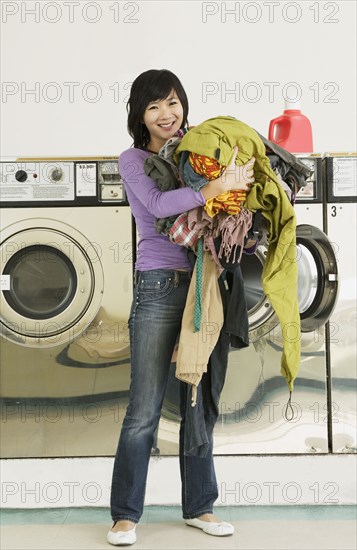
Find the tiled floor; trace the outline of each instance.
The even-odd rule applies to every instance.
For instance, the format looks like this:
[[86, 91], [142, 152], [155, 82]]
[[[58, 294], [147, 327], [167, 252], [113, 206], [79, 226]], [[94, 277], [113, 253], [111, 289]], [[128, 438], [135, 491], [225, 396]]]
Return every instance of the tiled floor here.
[[[220, 538], [207, 535], [196, 529], [186, 526], [182, 521], [179, 507], [147, 506], [137, 530], [137, 543], [132, 547], [138, 550], [183, 549], [187, 550], [195, 549], [284, 550], [355, 550], [357, 546], [356, 507], [349, 506], [271, 506], [217, 507], [215, 511], [222, 519], [230, 521], [235, 525], [236, 531], [233, 536]], [[1, 517], [1, 533], [0, 546], [1, 550], [97, 550], [114, 548], [106, 542], [106, 534], [111, 524], [109, 509], [97, 508], [60, 508], [62, 509], [3, 510]]]

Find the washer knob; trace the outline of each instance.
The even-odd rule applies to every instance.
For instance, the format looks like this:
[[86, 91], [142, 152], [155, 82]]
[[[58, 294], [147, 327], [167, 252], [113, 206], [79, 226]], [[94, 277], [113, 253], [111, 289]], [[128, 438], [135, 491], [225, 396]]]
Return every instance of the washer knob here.
[[51, 172], [50, 177], [53, 181], [57, 182], [61, 180], [63, 175], [63, 172], [61, 168], [54, 168]]
[[23, 170], [18, 170], [15, 174], [15, 179], [20, 182], [25, 182], [27, 180], [28, 176], [27, 172]]

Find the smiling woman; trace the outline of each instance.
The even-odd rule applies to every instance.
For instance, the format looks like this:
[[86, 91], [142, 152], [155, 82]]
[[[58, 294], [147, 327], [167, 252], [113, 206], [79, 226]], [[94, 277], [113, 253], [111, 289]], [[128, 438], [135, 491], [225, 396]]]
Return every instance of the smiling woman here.
[[[180, 331], [192, 270], [185, 248], [170, 241], [168, 236], [155, 231], [156, 218], [175, 216], [205, 204], [207, 199], [232, 189], [250, 190], [245, 181], [240, 181], [241, 173], [235, 166], [236, 150], [232, 156], [232, 161], [220, 178], [209, 181], [201, 192], [187, 186], [161, 193], [155, 181], [145, 174], [144, 163], [153, 153], [158, 153], [167, 140], [185, 132], [187, 127], [188, 105], [186, 94], [178, 78], [168, 70], [150, 70], [137, 77], [132, 86], [128, 106], [128, 131], [134, 141], [133, 147], [120, 154], [119, 169], [139, 234], [134, 293], [129, 322], [131, 353], [131, 382], [129, 403], [122, 428], [114, 465], [111, 494], [111, 513], [114, 524], [107, 537], [108, 542], [115, 545], [133, 544], [136, 540], [135, 529], [143, 511], [148, 464], [169, 375], [171, 359]], [[233, 526], [218, 519], [212, 514], [213, 504], [218, 497], [217, 484], [213, 460], [213, 425], [211, 432], [199, 437], [207, 439], [204, 456], [186, 453], [184, 448], [186, 423], [186, 406], [191, 407], [190, 385], [180, 381], [181, 418], [180, 433], [180, 466], [182, 485], [182, 507], [184, 522], [210, 535], [221, 536], [233, 534]]]
[[[184, 128], [188, 124], [187, 119], [189, 107], [186, 93], [179, 79], [171, 72], [167, 70], [149, 70], [138, 76], [132, 84], [130, 97], [127, 105], [128, 115], [128, 131], [134, 141], [133, 145], [136, 148], [147, 150], [153, 148], [148, 146], [151, 139], [150, 129], [146, 123], [165, 124], [175, 122], [175, 128], [168, 128], [165, 134], [158, 136], [162, 146], [162, 138], [165, 141], [181, 128]], [[150, 109], [150, 117], [145, 120], [147, 114]], [[157, 114], [151, 116], [151, 112]]]

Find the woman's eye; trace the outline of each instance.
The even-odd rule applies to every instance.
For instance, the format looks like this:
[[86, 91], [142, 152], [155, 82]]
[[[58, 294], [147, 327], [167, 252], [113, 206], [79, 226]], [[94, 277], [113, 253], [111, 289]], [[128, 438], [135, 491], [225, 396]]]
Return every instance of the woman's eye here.
[[174, 100], [170, 102], [170, 105], [176, 105], [178, 102], [175, 100]]

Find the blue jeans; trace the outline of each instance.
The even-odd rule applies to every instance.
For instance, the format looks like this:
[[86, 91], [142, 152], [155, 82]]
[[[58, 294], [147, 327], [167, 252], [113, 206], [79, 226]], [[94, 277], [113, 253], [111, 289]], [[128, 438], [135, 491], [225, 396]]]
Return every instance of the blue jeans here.
[[[137, 272], [137, 281], [129, 321], [131, 352], [131, 378], [129, 402], [122, 427], [114, 464], [111, 493], [111, 513], [113, 521], [126, 519], [138, 523], [143, 512], [148, 467], [155, 431], [158, 425], [167, 383], [172, 353], [179, 333], [188, 290], [190, 282], [190, 272], [166, 270], [159, 270]], [[209, 450], [205, 458], [183, 455], [184, 442], [185, 412], [188, 387], [186, 383], [180, 382], [180, 405], [181, 419], [179, 445], [180, 449], [180, 468], [182, 488], [182, 509], [184, 518], [194, 518], [206, 513], [212, 513], [213, 504], [218, 495], [212, 452], [213, 448], [213, 438], [211, 438]]]

